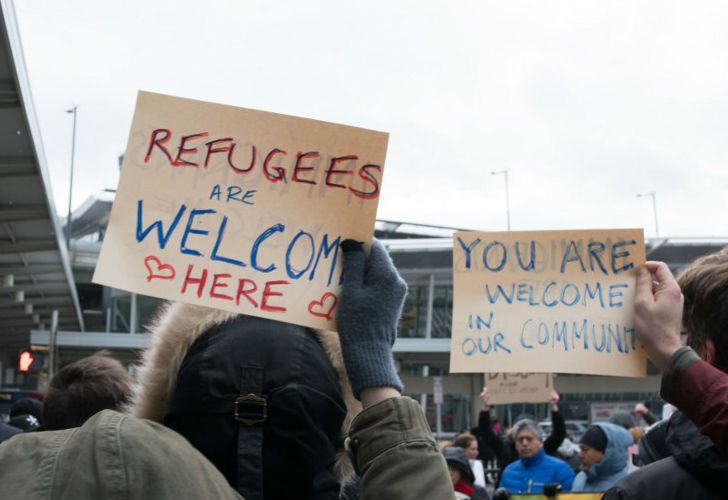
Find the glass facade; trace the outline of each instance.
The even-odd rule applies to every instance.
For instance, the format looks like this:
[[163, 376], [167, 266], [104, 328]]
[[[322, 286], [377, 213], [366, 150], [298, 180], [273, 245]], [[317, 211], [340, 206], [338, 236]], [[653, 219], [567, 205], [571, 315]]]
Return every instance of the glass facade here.
[[429, 285], [410, 285], [409, 290], [403, 308], [399, 329], [398, 336], [405, 338], [422, 338], [426, 337], [427, 310], [428, 305]]
[[432, 324], [431, 338], [451, 338], [453, 295], [453, 289], [452, 284], [442, 285], [437, 284], [434, 288], [433, 293]]

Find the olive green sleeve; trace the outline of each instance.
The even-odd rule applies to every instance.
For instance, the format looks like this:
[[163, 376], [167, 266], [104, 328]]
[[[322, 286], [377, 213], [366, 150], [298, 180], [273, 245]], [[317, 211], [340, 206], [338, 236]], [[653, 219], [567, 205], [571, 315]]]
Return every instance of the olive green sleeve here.
[[355, 467], [361, 479], [361, 500], [395, 499], [400, 500], [451, 499], [455, 496], [445, 460], [437, 447], [420, 405], [409, 397], [398, 397], [388, 399], [363, 411], [352, 423], [347, 444]]

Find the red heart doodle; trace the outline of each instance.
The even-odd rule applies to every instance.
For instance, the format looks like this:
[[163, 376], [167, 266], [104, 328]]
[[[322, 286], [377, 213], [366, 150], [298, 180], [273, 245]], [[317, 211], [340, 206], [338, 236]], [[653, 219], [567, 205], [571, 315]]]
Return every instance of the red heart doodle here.
[[[333, 311], [336, 307], [338, 300], [336, 295], [330, 292], [325, 292], [320, 300], [312, 300], [308, 306], [308, 310], [311, 315], [324, 318], [331, 320]], [[331, 302], [327, 309], [325, 305], [328, 302]], [[334, 299], [331, 301], [327, 300], [329, 299]]]
[[[176, 275], [174, 267], [168, 264], [163, 264], [156, 256], [148, 256], [143, 260], [148, 273], [146, 280], [149, 282], [154, 278], [168, 280], [173, 279]], [[154, 262], [154, 267], [149, 264]]]

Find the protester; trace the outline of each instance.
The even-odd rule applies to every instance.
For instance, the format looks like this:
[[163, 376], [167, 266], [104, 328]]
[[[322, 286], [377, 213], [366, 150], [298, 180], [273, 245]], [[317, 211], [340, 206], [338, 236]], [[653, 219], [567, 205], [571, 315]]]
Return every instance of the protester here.
[[110, 410], [105, 410], [92, 417], [82, 427], [50, 432], [23, 433], [0, 445], [0, 489], [3, 500], [49, 499], [56, 500], [89, 500], [112, 499], [139, 500], [198, 500], [202, 499], [241, 500], [240, 496], [232, 490], [221, 473], [182, 437], [158, 424], [125, 416]]
[[460, 447], [455, 446], [446, 448], [443, 452], [448, 468], [455, 493], [455, 498], [459, 499], [482, 500], [488, 500], [489, 497], [485, 488], [474, 484], [474, 475], [470, 465], [467, 452]]
[[25, 432], [31, 432], [41, 428], [42, 424], [41, 411], [42, 404], [39, 400], [32, 398], [23, 398], [14, 403], [9, 413], [9, 419], [8, 424]]
[[[728, 488], [728, 461], [722, 453], [728, 443], [728, 412], [726, 396], [728, 392], [728, 347], [725, 333], [728, 321], [728, 253], [723, 251], [701, 258], [688, 266], [676, 282], [665, 263], [649, 262], [638, 271], [635, 301], [635, 322], [637, 334], [651, 360], [659, 370], [664, 370], [661, 393], [665, 399], [676, 405], [679, 410], [672, 415], [667, 430], [666, 444], [671, 456], [654, 462], [627, 476], [605, 494], [605, 499], [700, 499], [723, 498]], [[689, 347], [681, 346], [680, 334], [682, 325], [686, 328]]]
[[[479, 422], [475, 434], [478, 439], [479, 448], [484, 447], [492, 451], [498, 462], [498, 466], [502, 469], [519, 458], [512, 432], [508, 433], [502, 437], [497, 435], [492, 429], [490, 417], [489, 392], [488, 388], [484, 387], [480, 394], [481, 404], [481, 410], [479, 416]], [[543, 443], [545, 453], [552, 456], [558, 456], [558, 450], [566, 436], [566, 428], [564, 419], [558, 407], [559, 397], [557, 391], [552, 391], [550, 398], [549, 405], [551, 411], [552, 431]], [[524, 419], [518, 417], [516, 421]]]
[[633, 443], [632, 435], [621, 427], [610, 423], [603, 422], [590, 426], [585, 433], [580, 442], [580, 451], [579, 455], [582, 465], [582, 471], [575, 477], [572, 487], [572, 492], [603, 492], [629, 473], [628, 449]]
[[[688, 416], [699, 428], [702, 433], [709, 436], [723, 454], [728, 456], [728, 376], [726, 372], [726, 348], [718, 349], [722, 340], [715, 330], [722, 327], [725, 304], [704, 282], [711, 280], [712, 267], [719, 268], [725, 260], [728, 249], [700, 258], [684, 272], [679, 286], [672, 276], [666, 264], [659, 262], [648, 262], [641, 274], [643, 293], [635, 303], [637, 331], [649, 357], [658, 370], [663, 371], [661, 396]], [[683, 347], [680, 335], [682, 329], [683, 299], [680, 288], [687, 285], [688, 289], [684, 290], [686, 314], [698, 304], [703, 304], [691, 316], [693, 321], [700, 317], [704, 323], [708, 317], [713, 321], [713, 340], [702, 341], [702, 335], [690, 335], [688, 341], [689, 347]], [[718, 352], [722, 353], [720, 362], [716, 359]], [[654, 293], [651, 287], [654, 279], [655, 285]], [[704, 360], [695, 352], [702, 353]], [[707, 292], [710, 296], [700, 297]]]
[[570, 491], [575, 474], [564, 461], [546, 454], [544, 450], [544, 444], [541, 437], [540, 430], [535, 422], [531, 420], [521, 420], [512, 427], [519, 459], [506, 467], [501, 476], [500, 485], [511, 493], [543, 493], [545, 485], [558, 484], [562, 491]]
[[80, 359], [61, 368], [51, 380], [42, 407], [42, 416], [45, 430], [59, 430], [81, 426], [89, 418], [100, 411], [106, 409], [121, 411], [130, 401], [132, 390], [132, 380], [128, 372], [119, 361], [113, 358], [104, 350]]
[[20, 429], [5, 423], [0, 420], [0, 443], [1, 443], [9, 439], [15, 435], [20, 434], [24, 431]]
[[479, 454], [477, 438], [473, 435], [468, 433], [457, 435], [452, 445], [463, 449], [468, 459], [469, 464], [474, 476], [474, 484], [483, 488], [485, 488], [485, 474], [482, 461], [478, 460], [477, 458]]
[[[439, 453], [419, 403], [401, 396], [402, 386], [395, 369], [391, 350], [406, 289], [383, 246], [375, 240], [367, 260], [361, 245], [348, 239], [341, 245], [344, 253], [344, 280], [337, 313], [339, 336], [332, 332], [315, 332], [300, 326], [183, 304], [169, 305], [153, 327], [151, 348], [145, 355], [133, 413], [163, 423], [182, 434], [220, 470], [231, 485], [247, 499], [301, 498], [332, 499], [339, 496], [340, 483], [346, 486], [353, 470], [361, 477], [361, 499], [388, 498], [449, 498], [452, 492], [443, 455]], [[339, 446], [346, 429], [348, 454]]]

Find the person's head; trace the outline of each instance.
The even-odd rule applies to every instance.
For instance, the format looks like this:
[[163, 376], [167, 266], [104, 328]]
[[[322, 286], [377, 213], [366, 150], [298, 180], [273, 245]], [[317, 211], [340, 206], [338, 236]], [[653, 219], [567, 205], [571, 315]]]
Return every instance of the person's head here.
[[[134, 411], [137, 416], [158, 415], [159, 421], [184, 437], [213, 464], [244, 498], [252, 497], [263, 492], [266, 499], [315, 499], [332, 498], [349, 476], [343, 437], [347, 408], [340, 380], [323, 335], [304, 327], [262, 318], [238, 315], [189, 305], [177, 305], [166, 312], [166, 319], [159, 322], [171, 330], [155, 330], [158, 342], [154, 357], [147, 360], [139, 372], [140, 390], [135, 399]], [[195, 329], [200, 333], [183, 347], [168, 340], [188, 337]], [[163, 404], [156, 396], [159, 379], [166, 380], [160, 390], [167, 399]], [[179, 360], [175, 365], [167, 361], [175, 357]]]
[[687, 343], [704, 359], [724, 372], [728, 372], [728, 247], [720, 251], [696, 260], [683, 270], [677, 280], [684, 297], [683, 326], [687, 333]]
[[586, 431], [579, 444], [579, 457], [581, 461], [581, 467], [584, 471], [588, 471], [594, 465], [602, 461], [608, 443], [606, 434], [598, 425], [592, 425]]
[[610, 423], [620, 426], [627, 430], [634, 426], [634, 420], [632, 416], [629, 412], [622, 410], [614, 410], [609, 419]]
[[478, 443], [477, 438], [473, 435], [469, 433], [463, 433], [458, 435], [453, 442], [453, 446], [461, 448], [465, 451], [467, 457], [472, 460], [477, 459], [479, 450], [478, 449]]
[[43, 404], [42, 413], [43, 426], [47, 430], [59, 430], [81, 426], [89, 418], [101, 410], [108, 409], [120, 411], [129, 403], [132, 391], [132, 379], [121, 363], [106, 352], [101, 351], [65, 366], [51, 379]]
[[474, 483], [474, 476], [464, 449], [456, 446], [445, 448], [443, 454], [447, 463], [453, 485], [457, 484], [458, 482], [463, 481], [471, 485]]
[[543, 447], [543, 443], [540, 430], [536, 422], [532, 420], [526, 419], [515, 423], [512, 430], [512, 435], [515, 441], [516, 449], [521, 459], [526, 459], [538, 454]]
[[32, 398], [24, 398], [17, 401], [12, 407], [9, 414], [9, 424], [26, 432], [33, 431], [42, 427], [41, 417], [42, 411], [42, 404], [39, 400]]
[[9, 413], [10, 418], [22, 415], [31, 415], [40, 420], [42, 411], [42, 403], [38, 399], [30, 398], [23, 398], [14, 403]]

